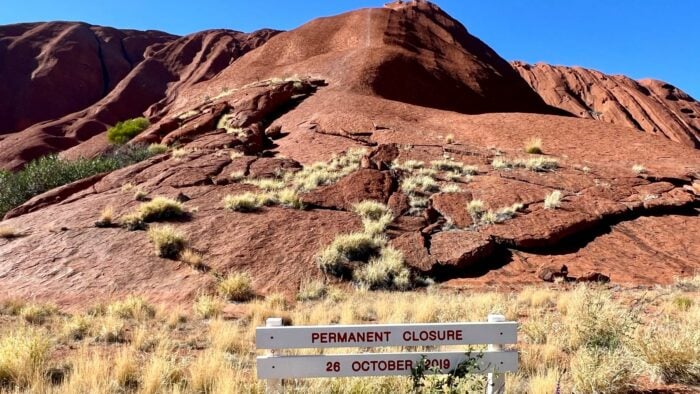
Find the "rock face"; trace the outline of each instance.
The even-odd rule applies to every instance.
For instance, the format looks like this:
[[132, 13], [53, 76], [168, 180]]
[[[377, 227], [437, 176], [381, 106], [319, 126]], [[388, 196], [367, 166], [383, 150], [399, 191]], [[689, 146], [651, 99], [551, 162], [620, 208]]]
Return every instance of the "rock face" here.
[[[17, 57], [23, 68], [39, 62], [36, 69], [30, 68], [17, 78], [12, 72], [0, 73], [8, 78], [5, 97], [13, 97], [15, 91], [20, 91], [24, 101], [0, 103], [15, 115], [2, 120], [6, 131], [17, 131], [0, 138], [0, 168], [16, 169], [31, 159], [53, 152], [60, 152], [86, 141], [86, 149], [72, 149], [66, 157], [71, 158], [98, 153], [108, 143], [101, 135], [108, 127], [119, 121], [145, 115], [154, 120], [166, 110], [182, 88], [209, 79], [243, 54], [265, 42], [275, 31], [263, 30], [249, 34], [226, 30], [206, 31], [179, 38], [162, 33], [146, 32], [131, 32], [137, 37], [132, 40], [124, 38], [121, 45], [118, 40], [127, 33], [80, 24], [38, 25], [34, 30], [49, 29], [56, 37], [50, 43], [45, 50], [22, 44], [25, 39], [41, 40], [41, 34], [35, 38], [31, 30], [1, 51], [16, 51], [26, 57]], [[13, 63], [0, 63], [0, 67], [14, 68]], [[41, 84], [54, 84], [51, 89], [43, 90]], [[25, 25], [12, 25], [10, 30], [20, 28]], [[23, 80], [27, 86], [13, 86]], [[55, 119], [48, 122], [34, 124], [45, 119]], [[151, 35], [153, 45], [146, 46]], [[12, 52], [2, 58], [12, 58]], [[42, 60], [45, 53], [49, 54], [47, 59]], [[32, 112], [42, 113], [33, 117]], [[0, 78], [0, 90], [4, 83]], [[70, 103], [74, 95], [76, 102]], [[205, 96], [196, 99], [204, 101]], [[52, 108], [44, 113], [44, 108]], [[103, 35], [105, 42], [99, 40]]]
[[[557, 268], [567, 266], [566, 278], [634, 285], [665, 283], [700, 270], [700, 244], [694, 239], [700, 231], [700, 150], [621, 125], [554, 113], [501, 58], [434, 5], [418, 0], [316, 20], [288, 33], [260, 32], [249, 35], [219, 31], [183, 37], [153, 50], [104, 98], [87, 110], [33, 127], [37, 141], [25, 130], [0, 140], [0, 156], [14, 145], [27, 155], [41, 147], [71, 146], [65, 157], [104, 150], [104, 125], [118, 118], [145, 113], [153, 123], [135, 142], [166, 142], [179, 148], [122, 169], [46, 192], [12, 211], [0, 224], [17, 229], [21, 237], [0, 240], [0, 296], [19, 296], [73, 305], [138, 293], [157, 301], [190, 302], [197, 293], [212, 291], [217, 276], [242, 271], [250, 273], [256, 293], [295, 292], [302, 281], [324, 278], [315, 257], [340, 234], [362, 231], [366, 223], [351, 209], [355, 202], [370, 198], [388, 204], [394, 220], [376, 227], [416, 275], [436, 277], [444, 287], [517, 286], [553, 279]], [[189, 217], [168, 223], [186, 235], [188, 246], [201, 254], [209, 273], [157, 256], [145, 232], [94, 225], [104, 207], [111, 206], [116, 220], [138, 208], [135, 190], [150, 197], [165, 196], [184, 201]], [[257, 192], [266, 205], [245, 213], [225, 209], [225, 197]], [[544, 155], [527, 155], [523, 144], [534, 136], [543, 139]], [[521, 163], [546, 159], [557, 160], [556, 168], [530, 170]], [[437, 169], [447, 161], [469, 166], [469, 175]], [[562, 195], [556, 207], [545, 206], [545, 198], [558, 190]], [[484, 202], [481, 215], [467, 210], [473, 199]], [[424, 187], [408, 187], [422, 176], [432, 181]], [[495, 159], [516, 163], [506, 168], [494, 168]], [[35, 143], [50, 134], [56, 145]], [[412, 84], [423, 89], [420, 96], [404, 86]], [[634, 172], [634, 165], [643, 165], [647, 170]]]
[[597, 71], [578, 67], [553, 66], [545, 64], [530, 65], [522, 62], [514, 62], [513, 66], [532, 87], [548, 104], [562, 109], [582, 118], [594, 119], [627, 126], [650, 133], [662, 136], [691, 147], [700, 148], [700, 103], [681, 90], [662, 81], [647, 79], [636, 81], [627, 77], [618, 75], [607, 75]]
[[55, 119], [86, 108], [104, 97], [142, 61], [148, 47], [169, 42], [178, 37], [163, 32], [149, 31], [120, 30], [81, 23], [61, 22], [31, 23], [0, 26], [0, 98], [0, 135], [20, 131], [42, 121]]

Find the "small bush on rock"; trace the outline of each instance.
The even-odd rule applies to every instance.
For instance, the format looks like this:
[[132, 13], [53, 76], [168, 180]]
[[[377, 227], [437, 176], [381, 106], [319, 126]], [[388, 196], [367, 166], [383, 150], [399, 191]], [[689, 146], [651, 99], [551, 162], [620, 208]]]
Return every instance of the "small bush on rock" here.
[[184, 235], [171, 226], [161, 226], [159, 227], [153, 227], [148, 230], [148, 235], [155, 246], [155, 252], [157, 256], [165, 258], [174, 259], [180, 254], [181, 250], [185, 247], [186, 243]]
[[316, 257], [319, 268], [324, 272], [337, 276], [341, 276], [349, 274], [348, 263], [352, 261], [359, 261], [366, 262], [372, 257], [378, 254], [382, 246], [382, 242], [375, 237], [365, 233], [351, 233], [337, 236], [330, 245], [320, 253]]
[[124, 144], [146, 129], [150, 124], [146, 118], [141, 117], [137, 118], [131, 119], [125, 121], [119, 122], [107, 131], [107, 137], [109, 141], [114, 144]]
[[176, 200], [165, 197], [159, 196], [152, 199], [151, 201], [143, 203], [139, 206], [138, 211], [143, 221], [148, 222], [174, 219], [186, 216], [186, 212], [182, 204]]

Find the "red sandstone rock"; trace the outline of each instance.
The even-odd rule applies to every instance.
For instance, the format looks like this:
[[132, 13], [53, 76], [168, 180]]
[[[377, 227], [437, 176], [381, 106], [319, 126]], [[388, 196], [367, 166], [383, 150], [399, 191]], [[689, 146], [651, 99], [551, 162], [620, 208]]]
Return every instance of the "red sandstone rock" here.
[[303, 195], [301, 200], [310, 206], [315, 207], [331, 208], [342, 209], [351, 211], [354, 204], [365, 200], [373, 200], [386, 203], [395, 187], [395, 183], [392, 177], [387, 173], [369, 169], [361, 169], [344, 178], [335, 184], [323, 187]]
[[579, 117], [599, 120], [624, 125], [650, 133], [663, 136], [677, 142], [700, 149], [700, 103], [676, 87], [661, 81], [647, 79], [636, 81], [624, 76], [616, 75], [607, 75], [597, 71], [578, 67], [553, 66], [539, 63], [534, 65], [514, 61], [513, 66], [541, 97], [549, 104], [567, 111]]
[[[150, 143], [180, 139], [189, 153], [178, 159], [167, 153], [104, 176], [101, 180], [54, 190], [26, 205], [18, 215], [1, 223], [25, 232], [26, 236], [0, 242], [0, 295], [33, 297], [71, 305], [93, 303], [95, 299], [140, 293], [155, 301], [187, 302], [214, 285], [213, 276], [156, 257], [145, 233], [93, 226], [104, 206], [113, 205], [117, 218], [134, 210], [140, 203], [121, 187], [129, 183], [153, 196], [188, 196], [185, 207], [193, 212], [187, 220], [175, 223], [216, 274], [240, 271], [251, 273], [256, 294], [281, 291], [294, 292], [303, 280], [322, 277], [314, 256], [339, 234], [362, 230], [360, 218], [350, 211], [354, 203], [369, 198], [388, 203], [396, 217], [385, 233], [391, 245], [403, 252], [407, 265], [417, 273], [448, 280], [446, 286], [517, 286], [539, 282], [537, 268], [567, 266], [570, 278], [585, 277], [587, 272], [609, 273], [620, 284], [665, 283], [699, 269], [700, 245], [691, 237], [700, 232], [696, 187], [700, 174], [700, 151], [622, 125], [552, 114], [515, 73], [504, 69], [504, 61], [436, 7], [421, 2], [392, 5], [391, 9], [363, 10], [313, 22], [263, 43], [273, 33], [245, 35], [217, 31], [188, 36], [151, 50], [107, 97], [86, 112], [0, 138], [0, 155], [17, 164], [50, 149], [70, 149], [65, 155], [95, 154], [106, 146], [101, 134], [109, 114], [144, 113], [155, 123], [138, 141]], [[367, 150], [365, 167], [336, 182], [303, 195], [308, 210], [267, 207], [253, 213], [230, 212], [223, 207], [224, 196], [260, 191], [254, 186], [231, 181], [230, 174], [237, 171], [254, 178], [275, 176], [361, 146]], [[422, 160], [427, 167], [444, 157], [478, 167], [478, 174], [459, 183], [463, 193], [432, 195], [430, 209], [409, 217], [408, 196], [399, 190], [397, 170], [379, 171], [393, 161]], [[545, 154], [560, 161], [556, 171], [533, 172], [520, 168], [496, 171], [490, 164], [497, 154], [506, 159], [527, 158], [522, 145], [531, 137], [543, 138]], [[464, 206], [469, 198], [480, 199], [493, 211], [519, 202], [525, 207], [503, 223], [471, 223]], [[233, 125], [246, 126], [242, 135], [215, 130], [223, 114], [232, 115]], [[544, 197], [556, 189], [565, 195], [558, 209], [543, 209]], [[129, 104], [142, 83], [154, 95]], [[272, 124], [285, 131], [272, 142], [263, 131]], [[640, 177], [631, 170], [636, 163], [646, 166], [649, 172]], [[409, 80], [423, 89], [420, 95], [404, 88]], [[446, 217], [470, 231], [448, 229]], [[326, 81], [306, 81], [303, 76], [311, 74]], [[232, 152], [247, 152], [248, 156], [232, 158]], [[217, 115], [207, 112], [226, 107]], [[207, 117], [206, 127], [196, 125]]]

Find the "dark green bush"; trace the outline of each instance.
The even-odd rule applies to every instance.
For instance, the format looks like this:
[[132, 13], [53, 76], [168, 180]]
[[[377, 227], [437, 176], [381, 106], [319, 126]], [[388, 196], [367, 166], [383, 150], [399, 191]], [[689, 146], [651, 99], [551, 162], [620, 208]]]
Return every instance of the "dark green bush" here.
[[151, 156], [146, 147], [142, 146], [123, 146], [101, 156], [90, 159], [83, 158], [72, 161], [61, 160], [54, 154], [42, 157], [31, 162], [23, 169], [15, 173], [0, 170], [0, 218], [8, 211], [20, 205], [31, 198], [46, 191], [99, 173], [112, 171], [143, 160]]
[[124, 144], [146, 129], [150, 124], [148, 120], [142, 116], [138, 118], [130, 119], [125, 121], [119, 122], [107, 131], [107, 137], [110, 142], [114, 144]]

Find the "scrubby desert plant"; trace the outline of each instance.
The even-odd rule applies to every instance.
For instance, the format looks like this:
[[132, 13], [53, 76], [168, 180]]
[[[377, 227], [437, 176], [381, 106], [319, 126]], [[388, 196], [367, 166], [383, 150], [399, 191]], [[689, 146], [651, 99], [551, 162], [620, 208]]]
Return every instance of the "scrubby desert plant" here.
[[540, 172], [554, 170], [558, 168], [558, 160], [550, 158], [539, 156], [540, 157], [529, 158], [525, 164], [525, 168], [531, 171]]
[[374, 220], [378, 220], [388, 213], [392, 213], [385, 204], [372, 200], [365, 200], [358, 203], [354, 204], [352, 208], [354, 212], [358, 214], [361, 218], [365, 219]]
[[430, 176], [426, 175], [414, 175], [416, 176], [411, 176], [404, 179], [401, 184], [401, 188], [406, 194], [410, 194], [416, 191], [421, 191], [425, 193], [435, 192], [439, 190], [439, 186], [437, 182]]
[[351, 233], [338, 235], [329, 246], [316, 256], [317, 264], [322, 271], [336, 276], [341, 276], [347, 274], [347, 264], [351, 261], [367, 261], [373, 256], [378, 254], [382, 246], [382, 242], [377, 237], [364, 233]]
[[147, 202], [142, 203], [139, 207], [138, 211], [144, 221], [147, 222], [169, 220], [180, 218], [186, 216], [186, 212], [184, 208], [183, 204], [173, 199], [161, 196], [158, 196]]
[[221, 300], [213, 296], [209, 295], [201, 295], [197, 297], [197, 298], [193, 306], [193, 310], [195, 314], [199, 317], [203, 319], [208, 319], [213, 318], [219, 316], [224, 306]]
[[143, 320], [152, 318], [155, 316], [156, 312], [155, 308], [142, 297], [135, 296], [131, 295], [123, 300], [111, 303], [107, 308], [107, 314], [124, 319], [134, 319]]
[[262, 179], [248, 179], [243, 181], [243, 183], [253, 185], [265, 191], [277, 191], [285, 188], [285, 184], [282, 180], [267, 178]]
[[21, 328], [4, 334], [0, 339], [0, 387], [5, 386], [20, 388], [25, 388], [41, 377], [49, 357], [51, 347], [49, 339], [43, 332], [36, 329], [28, 328]]
[[246, 273], [234, 273], [227, 276], [227, 277], [220, 281], [217, 287], [219, 294], [226, 299], [230, 301], [238, 301], [240, 302], [250, 300], [254, 295], [252, 287], [252, 281], [250, 275]]
[[547, 195], [544, 200], [544, 208], [547, 209], [554, 209], [558, 208], [561, 204], [562, 192], [558, 190], [555, 190]]
[[493, 159], [491, 164], [494, 169], [497, 170], [503, 170], [507, 169], [511, 167], [511, 163], [509, 162], [504, 158], [500, 157], [497, 157]]
[[114, 211], [112, 207], [108, 205], [108, 206], [104, 207], [100, 214], [99, 218], [95, 223], [95, 227], [110, 227], [113, 225], [114, 215]]
[[250, 212], [258, 210], [262, 205], [259, 198], [255, 193], [248, 192], [238, 195], [229, 195], [225, 196], [224, 201], [224, 207], [229, 210], [241, 212]]
[[455, 141], [454, 135], [452, 134], [448, 134], [445, 138], [445, 143], [448, 144], [453, 144]]
[[635, 334], [632, 347], [634, 351], [643, 361], [648, 366], [653, 378], [666, 384], [681, 383], [696, 385], [700, 383], [700, 320], [684, 317], [668, 317], [654, 324], [640, 326]]
[[447, 184], [441, 187], [440, 191], [443, 193], [457, 193], [462, 192], [462, 190], [460, 186], [456, 184], [450, 183], [452, 184]]
[[149, 145], [147, 149], [150, 154], [155, 155], [166, 153], [168, 150], [168, 146], [164, 144], [157, 143], [153, 143]]
[[245, 173], [244, 171], [235, 171], [230, 174], [229, 175], [229, 179], [233, 182], [239, 182], [245, 179], [246, 178]]
[[186, 248], [179, 254], [178, 260], [190, 266], [195, 269], [201, 269], [205, 267], [202, 262], [203, 258], [202, 259], [202, 254], [190, 248]]
[[403, 254], [399, 251], [391, 247], [386, 247], [381, 250], [379, 255], [370, 259], [368, 263], [353, 272], [353, 279], [362, 286], [371, 290], [382, 289], [389, 289], [406, 290], [411, 286], [410, 271], [405, 267], [404, 262]]
[[186, 148], [176, 148], [172, 150], [171, 154], [172, 158], [177, 159], [181, 159], [189, 155], [190, 154], [190, 150]]
[[622, 349], [606, 349], [585, 347], [580, 349], [574, 354], [570, 366], [574, 392], [583, 394], [616, 393], [627, 393], [634, 387], [638, 374], [633, 357]]
[[301, 282], [296, 298], [299, 301], [308, 301], [321, 299], [327, 294], [328, 290], [327, 286], [323, 281], [317, 280], [310, 280]]
[[21, 233], [13, 227], [9, 226], [0, 226], [0, 239], [10, 239], [18, 237]]
[[142, 230], [146, 228], [146, 223], [145, 223], [141, 214], [137, 212], [133, 212], [125, 215], [121, 217], [120, 222], [121, 226], [125, 228], [130, 231]]
[[525, 146], [525, 152], [529, 154], [541, 154], [543, 153], [542, 148], [542, 142], [541, 138], [533, 138], [526, 141]]
[[92, 329], [94, 323], [92, 317], [85, 315], [79, 314], [71, 317], [65, 321], [62, 331], [64, 336], [70, 339], [76, 340], [80, 340], [86, 337]]
[[474, 223], [478, 223], [481, 219], [482, 216], [486, 211], [485, 203], [481, 200], [473, 200], [468, 203], [466, 208]]
[[58, 309], [54, 305], [44, 304], [30, 304], [23, 306], [20, 312], [20, 316], [27, 322], [33, 324], [41, 324], [45, 322], [47, 318], [57, 313]]
[[73, 160], [64, 160], [53, 154], [31, 161], [22, 170], [15, 172], [0, 170], [0, 217], [10, 210], [20, 205], [32, 197], [54, 188], [101, 173], [109, 172], [143, 160], [152, 155], [142, 146], [135, 146], [128, 145], [111, 150], [100, 156], [88, 159], [84, 158]]
[[114, 144], [123, 144], [134, 138], [137, 135], [147, 128], [150, 124], [146, 118], [140, 117], [138, 118], [130, 119], [125, 121], [119, 122], [115, 125], [107, 130], [107, 137], [110, 142]]
[[634, 166], [633, 164], [632, 170], [635, 174], [640, 175], [647, 173], [647, 171], [646, 167], [640, 164], [635, 164]]
[[304, 209], [304, 205], [297, 191], [291, 188], [285, 188], [279, 191], [275, 194], [280, 205], [290, 208], [299, 209]]
[[151, 227], [148, 231], [148, 235], [155, 247], [155, 252], [157, 256], [171, 259], [175, 259], [186, 245], [186, 240], [183, 234], [171, 226], [160, 226], [158, 227]]

